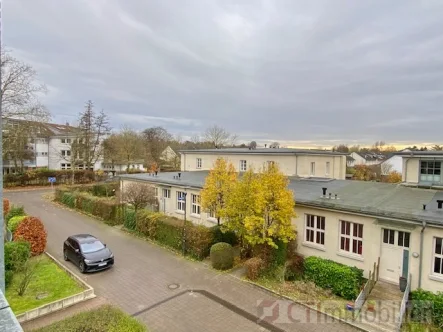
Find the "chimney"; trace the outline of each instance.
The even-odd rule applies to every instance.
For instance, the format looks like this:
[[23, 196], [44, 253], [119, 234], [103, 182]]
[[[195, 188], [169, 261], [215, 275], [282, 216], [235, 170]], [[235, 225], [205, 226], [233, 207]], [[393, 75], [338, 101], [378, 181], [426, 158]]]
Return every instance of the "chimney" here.
[[338, 194], [335, 194], [335, 198], [337, 201], [338, 197]]
[[267, 144], [264, 144], [265, 149], [267, 146]]
[[178, 175], [178, 179], [182, 178], [181, 177], [181, 173], [179, 171]]
[[426, 210], [426, 204], [423, 204], [423, 210]]
[[326, 195], [327, 188], [325, 187], [322, 188], [323, 193], [323, 197], [327, 196]]
[[158, 171], [155, 171], [155, 176], [158, 176]]
[[332, 193], [329, 193], [329, 199], [331, 199], [332, 195]]
[[443, 200], [437, 200], [438, 208], [438, 209], [442, 209], [443, 207]]

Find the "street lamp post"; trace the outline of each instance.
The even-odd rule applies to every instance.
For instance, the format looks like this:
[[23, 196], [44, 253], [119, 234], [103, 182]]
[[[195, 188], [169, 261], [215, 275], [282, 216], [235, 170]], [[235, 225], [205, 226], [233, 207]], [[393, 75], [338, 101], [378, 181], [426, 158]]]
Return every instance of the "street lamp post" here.
[[182, 234], [182, 252], [183, 256], [185, 256], [186, 250], [186, 212], [187, 206], [186, 202], [187, 192], [183, 192], [184, 211], [184, 218]]

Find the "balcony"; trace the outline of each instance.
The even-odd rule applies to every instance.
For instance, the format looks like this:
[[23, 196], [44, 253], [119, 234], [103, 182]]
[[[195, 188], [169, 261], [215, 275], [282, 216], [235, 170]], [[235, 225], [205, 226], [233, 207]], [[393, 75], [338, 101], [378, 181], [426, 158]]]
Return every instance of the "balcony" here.
[[0, 331], [17, 332], [23, 332], [23, 330], [18, 322], [9, 305], [1, 290], [0, 291]]

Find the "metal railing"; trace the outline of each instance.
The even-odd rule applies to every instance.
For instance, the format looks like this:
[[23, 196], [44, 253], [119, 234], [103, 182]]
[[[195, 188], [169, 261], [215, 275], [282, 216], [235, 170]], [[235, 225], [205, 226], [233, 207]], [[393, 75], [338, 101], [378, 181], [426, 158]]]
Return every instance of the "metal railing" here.
[[9, 306], [9, 305], [1, 290], [0, 291], [0, 331], [17, 332], [23, 332], [23, 330], [16, 317]]
[[406, 313], [407, 305], [411, 288], [411, 279], [412, 277], [410, 273], [407, 281], [407, 285], [404, 292], [401, 304], [400, 309], [399, 315], [397, 321], [396, 331], [400, 331], [403, 322], [404, 316]]

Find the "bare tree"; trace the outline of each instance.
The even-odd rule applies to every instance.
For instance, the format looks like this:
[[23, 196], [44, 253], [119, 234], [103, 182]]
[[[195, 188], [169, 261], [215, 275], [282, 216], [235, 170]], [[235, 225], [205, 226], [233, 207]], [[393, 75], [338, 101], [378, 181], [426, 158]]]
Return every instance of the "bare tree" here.
[[83, 158], [85, 167], [89, 170], [93, 168], [95, 164], [103, 155], [103, 147], [102, 142], [106, 136], [108, 136], [111, 130], [108, 117], [103, 110], [98, 113], [95, 112], [93, 103], [90, 99], [85, 106], [85, 110], [79, 115], [79, 123], [80, 137], [78, 149]]
[[146, 145], [146, 163], [149, 164], [154, 163], [160, 164], [161, 160], [161, 155], [164, 150], [173, 139], [173, 137], [165, 128], [161, 127], [152, 127], [144, 130], [142, 134], [144, 141]]
[[336, 152], [347, 153], [351, 152], [350, 151], [349, 147], [347, 145], [343, 144], [339, 144], [339, 145], [333, 147], [332, 150]]
[[216, 125], [215, 125], [206, 129], [206, 130], [203, 135], [204, 139], [205, 140], [209, 142], [214, 146], [212, 147], [222, 147], [228, 144], [231, 140], [234, 135], [232, 135], [225, 129]]
[[11, 161], [13, 162], [15, 171], [23, 172], [25, 160], [33, 160], [35, 157], [35, 153], [33, 150], [31, 128], [28, 122], [11, 120], [3, 125], [3, 159]]
[[2, 104], [2, 118], [15, 118], [26, 119], [36, 121], [44, 121], [50, 118], [50, 114], [38, 100], [38, 94], [45, 93], [47, 90], [45, 85], [37, 81], [37, 75], [35, 70], [29, 65], [20, 61], [12, 56], [9, 52], [1, 52], [1, 73], [2, 77], [1, 84], [0, 96]]
[[443, 151], [443, 146], [437, 144], [433, 146], [432, 149], [434, 151]]
[[36, 271], [41, 262], [41, 258], [37, 258], [32, 260], [30, 259], [26, 261], [23, 266], [20, 270], [21, 274], [21, 278], [18, 284], [17, 293], [19, 296], [23, 296], [25, 293], [31, 281], [34, 279]]
[[280, 144], [278, 142], [274, 142], [268, 147], [273, 148], [279, 148]]
[[387, 162], [383, 162], [382, 164], [381, 162], [381, 174], [384, 175], [389, 175], [393, 170], [393, 165]]
[[249, 144], [249, 148], [253, 150], [255, 150], [257, 148], [257, 144], [256, 141], [251, 141]]
[[138, 182], [131, 182], [124, 186], [122, 196], [123, 200], [128, 203], [134, 206], [135, 211], [140, 210], [138, 209], [143, 208], [148, 204], [156, 206], [158, 205], [158, 201], [155, 194], [155, 188], [150, 185]]

